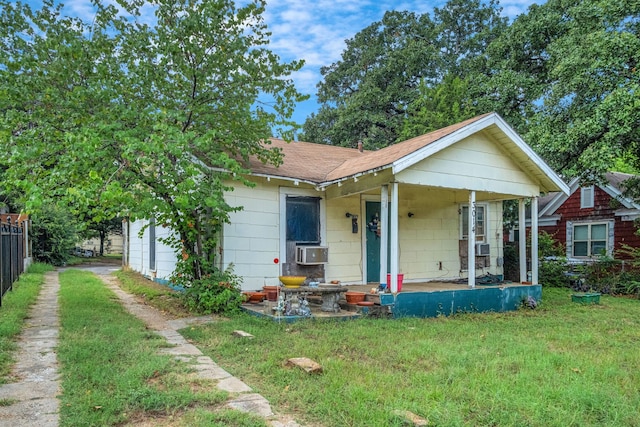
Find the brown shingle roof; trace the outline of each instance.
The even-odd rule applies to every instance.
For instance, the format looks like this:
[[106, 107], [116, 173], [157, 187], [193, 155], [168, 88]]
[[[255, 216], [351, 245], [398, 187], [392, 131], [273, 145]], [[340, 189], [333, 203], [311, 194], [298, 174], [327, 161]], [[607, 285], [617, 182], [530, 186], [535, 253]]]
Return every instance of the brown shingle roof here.
[[278, 167], [264, 164], [255, 159], [251, 159], [250, 168], [254, 174], [263, 174], [271, 176], [291, 178], [318, 183], [338, 180], [388, 166], [400, 159], [488, 115], [485, 114], [412, 139], [395, 144], [376, 151], [368, 151], [360, 152], [356, 149], [304, 142], [294, 142], [288, 143], [280, 139], [270, 138], [271, 146], [280, 148], [284, 155], [283, 164]]

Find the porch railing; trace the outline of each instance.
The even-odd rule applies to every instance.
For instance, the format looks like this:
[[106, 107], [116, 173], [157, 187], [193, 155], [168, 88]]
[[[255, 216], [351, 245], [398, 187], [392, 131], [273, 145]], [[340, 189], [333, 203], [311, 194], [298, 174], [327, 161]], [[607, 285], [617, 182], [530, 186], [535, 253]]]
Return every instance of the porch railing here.
[[24, 269], [24, 229], [18, 224], [17, 220], [12, 222], [10, 215], [6, 220], [0, 222], [0, 307], [2, 304], [2, 299], [7, 291], [11, 290], [12, 286]]

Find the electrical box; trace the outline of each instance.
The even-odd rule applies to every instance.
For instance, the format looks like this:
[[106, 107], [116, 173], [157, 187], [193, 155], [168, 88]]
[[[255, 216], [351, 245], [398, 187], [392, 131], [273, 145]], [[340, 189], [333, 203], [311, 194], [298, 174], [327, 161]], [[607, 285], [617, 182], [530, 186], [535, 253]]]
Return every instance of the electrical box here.
[[476, 243], [476, 256], [489, 256], [490, 254], [490, 244], [486, 243]]
[[296, 246], [296, 260], [297, 264], [306, 265], [313, 265], [324, 264], [328, 262], [328, 247], [316, 246]]

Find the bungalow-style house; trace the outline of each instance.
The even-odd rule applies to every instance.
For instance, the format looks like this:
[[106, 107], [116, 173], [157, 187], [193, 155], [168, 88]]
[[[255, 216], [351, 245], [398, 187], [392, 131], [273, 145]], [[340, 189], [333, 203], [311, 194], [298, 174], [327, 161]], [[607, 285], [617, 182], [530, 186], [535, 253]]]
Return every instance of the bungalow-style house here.
[[640, 218], [640, 204], [623, 195], [623, 183], [633, 175], [611, 172], [606, 174], [604, 183], [583, 186], [577, 177], [569, 183], [570, 190], [569, 194], [553, 192], [540, 199], [539, 206], [539, 230], [547, 232], [565, 246], [567, 259], [574, 263], [589, 261], [603, 255], [615, 258], [619, 251], [625, 244], [632, 247], [640, 247], [640, 236], [636, 234], [637, 229], [636, 220]]
[[[476, 277], [489, 273], [500, 277], [503, 266], [503, 200], [520, 200], [520, 222], [525, 225], [525, 201], [530, 200], [535, 210], [540, 194], [552, 192], [568, 193], [569, 188], [498, 114], [489, 113], [376, 151], [271, 139], [271, 145], [282, 149], [285, 161], [278, 168], [253, 160], [249, 166], [255, 188], [238, 187], [228, 194], [228, 204], [244, 208], [231, 215], [231, 223], [224, 226], [219, 260], [221, 269], [233, 264], [234, 273], [243, 278], [242, 290], [253, 290], [277, 284], [279, 275], [304, 275], [310, 280], [322, 282], [339, 281], [344, 285], [387, 283], [395, 296], [402, 276], [404, 284], [459, 280], [472, 290], [476, 285]], [[158, 226], [149, 227], [140, 238], [138, 234], [145, 222], [130, 223], [128, 233], [128, 263], [132, 269], [157, 280], [167, 279], [175, 266], [176, 254], [156, 240], [171, 231]], [[535, 266], [531, 272], [532, 288], [520, 291], [527, 295], [541, 296]], [[526, 264], [521, 266], [520, 281], [527, 281]], [[537, 242], [534, 238], [532, 256], [537, 258]]]

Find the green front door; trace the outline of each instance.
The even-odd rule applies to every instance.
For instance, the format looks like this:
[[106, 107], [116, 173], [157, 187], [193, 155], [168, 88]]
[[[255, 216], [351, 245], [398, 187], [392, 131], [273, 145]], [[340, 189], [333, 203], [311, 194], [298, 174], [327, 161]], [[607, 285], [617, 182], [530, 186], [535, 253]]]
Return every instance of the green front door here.
[[[362, 224], [366, 234], [366, 249], [367, 271], [367, 283], [380, 282], [380, 230], [380, 214], [381, 202], [375, 202], [367, 201], [365, 209], [365, 218]], [[389, 248], [386, 253], [390, 255]], [[386, 265], [389, 266], [389, 258]]]

